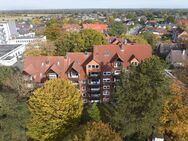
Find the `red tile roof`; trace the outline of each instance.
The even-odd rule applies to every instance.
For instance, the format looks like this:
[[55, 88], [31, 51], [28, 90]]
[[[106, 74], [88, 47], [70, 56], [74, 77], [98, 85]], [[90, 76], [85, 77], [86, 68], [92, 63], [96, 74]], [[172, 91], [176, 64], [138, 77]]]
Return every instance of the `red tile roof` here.
[[181, 20], [180, 21], [180, 22], [188, 26], [188, 19], [183, 19]]
[[100, 32], [107, 31], [107, 26], [108, 28], [107, 24], [83, 24], [83, 28], [86, 29], [92, 29]]
[[93, 53], [89, 52], [88, 53], [76, 52], [68, 52], [66, 56], [65, 57], [61, 56], [42, 56], [30, 57], [26, 57], [24, 61], [24, 72], [29, 75], [33, 77], [33, 79], [37, 82], [42, 82], [42, 80], [45, 80], [46, 76], [49, 71], [52, 71], [56, 73], [60, 78], [67, 78], [67, 71], [71, 68], [75, 70], [80, 74], [79, 77], [80, 80], [86, 80], [86, 65], [92, 60], [93, 60], [102, 65], [105, 71], [106, 70], [110, 71], [113, 69], [111, 65], [112, 62], [111, 62], [114, 57], [119, 58], [122, 60], [124, 68], [128, 67], [130, 58], [134, 55], [140, 63], [143, 60], [152, 56], [152, 48], [146, 45], [134, 44], [127, 44], [123, 46], [122, 47], [121, 49], [119, 45], [100, 45], [94, 46], [94, 48]]

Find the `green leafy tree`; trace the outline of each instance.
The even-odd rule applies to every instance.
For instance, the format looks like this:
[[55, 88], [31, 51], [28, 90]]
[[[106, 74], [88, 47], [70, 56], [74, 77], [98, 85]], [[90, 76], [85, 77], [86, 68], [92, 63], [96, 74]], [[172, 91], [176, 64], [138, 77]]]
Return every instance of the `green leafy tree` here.
[[69, 32], [61, 34], [61, 36], [56, 40], [55, 44], [57, 48], [56, 49], [56, 55], [64, 55], [67, 53], [65, 52], [74, 51], [79, 51], [84, 50], [85, 46], [84, 45], [84, 41], [80, 35], [80, 33], [72, 32]]
[[126, 33], [127, 31], [127, 29], [125, 25], [121, 22], [113, 22], [109, 23], [109, 26], [108, 31], [110, 35], [115, 36], [119, 36]]
[[79, 51], [90, 51], [93, 47], [95, 45], [103, 45], [108, 43], [106, 38], [103, 33], [98, 32], [94, 30], [86, 29], [87, 30], [82, 30], [80, 33], [82, 38], [84, 41], [84, 47], [86, 47], [82, 50]]
[[3, 84], [5, 80], [9, 78], [14, 72], [14, 71], [11, 67], [1, 66], [0, 69], [0, 89], [2, 89]]
[[88, 110], [87, 109], [90, 120], [95, 121], [100, 121], [101, 117], [100, 119], [100, 112], [99, 108], [98, 108], [96, 103], [92, 104], [92, 105]]
[[158, 40], [157, 36], [150, 32], [146, 32], [142, 33], [143, 38], [150, 44], [152, 48], [155, 48], [156, 45]]
[[68, 32], [61, 34], [61, 36], [56, 40], [55, 45], [57, 46], [56, 50], [56, 54], [59, 55], [64, 55], [69, 51], [90, 51], [94, 45], [108, 44], [107, 43], [107, 41], [104, 35], [101, 33], [94, 30], [90, 30], [86, 29], [88, 30], [83, 30], [80, 32], [79, 33], [75, 32]]
[[62, 138], [71, 130], [78, 126], [78, 122], [79, 122], [83, 107], [83, 102], [79, 92], [76, 87], [71, 84], [71, 82], [61, 79], [54, 79], [47, 81], [42, 88], [37, 89], [30, 98], [29, 101], [29, 109], [31, 113], [31, 118], [29, 123], [28, 124], [28, 133], [29, 137], [33, 138], [33, 139], [42, 141], [45, 140], [51, 140], [53, 141], [58, 140]]
[[121, 35], [121, 37], [126, 39], [130, 42], [132, 43], [143, 44], [147, 44], [148, 46], [148, 43], [146, 39], [145, 40], [143, 36], [126, 35]]
[[120, 82], [117, 83], [114, 91], [112, 100], [107, 107], [108, 107], [107, 114], [111, 125], [120, 133], [122, 137], [133, 140], [140, 141], [146, 140], [146, 139], [152, 132], [152, 127], [157, 125], [160, 115], [162, 111], [163, 99], [165, 98], [167, 91], [167, 85], [168, 80], [164, 75], [164, 71], [165, 65], [157, 56], [152, 58], [148, 59], [143, 62], [136, 67], [134, 66], [130, 68], [128, 72], [124, 73], [121, 77]]
[[16, 98], [17, 95], [13, 92], [9, 91], [1, 91], [0, 94], [0, 140], [3, 141], [27, 141], [26, 130], [26, 124], [27, 120], [29, 117], [29, 110], [28, 112], [26, 101], [18, 101]]
[[114, 132], [108, 124], [105, 124], [101, 122], [90, 122], [85, 125], [81, 126], [77, 131], [72, 133], [66, 138], [65, 139], [64, 141], [122, 141], [122, 139], [120, 137], [118, 133]]
[[44, 32], [47, 38], [48, 39], [52, 41], [55, 41], [60, 35], [62, 31], [62, 26], [63, 24], [59, 21], [55, 19], [50, 20], [47, 24], [47, 26], [44, 31]]

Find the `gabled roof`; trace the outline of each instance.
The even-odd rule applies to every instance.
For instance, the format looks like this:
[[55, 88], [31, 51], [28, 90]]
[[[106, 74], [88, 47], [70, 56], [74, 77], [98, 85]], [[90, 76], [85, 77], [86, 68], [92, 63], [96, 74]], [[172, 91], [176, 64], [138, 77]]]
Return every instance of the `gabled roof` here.
[[34, 78], [36, 82], [41, 82], [44, 78], [47, 73], [51, 70], [58, 74], [59, 78], [67, 78], [67, 71], [72, 68], [80, 74], [79, 76], [79, 80], [85, 80], [86, 78], [86, 65], [93, 60], [94, 61], [100, 65], [102, 65], [102, 68], [107, 71], [111, 71], [113, 68], [111, 65], [113, 59], [119, 58], [123, 63], [123, 67], [125, 68], [129, 65], [129, 61], [133, 54], [135, 58], [140, 62], [143, 60], [152, 56], [152, 51], [151, 47], [147, 45], [133, 44], [127, 44], [122, 46], [116, 45], [100, 45], [94, 46], [93, 52], [84, 52], [86, 53], [78, 52], [68, 52], [65, 57], [61, 56], [44, 56], [26, 57], [24, 60], [24, 72], [30, 75]]
[[120, 59], [122, 63], [123, 61], [124, 60], [120, 57], [121, 56], [116, 53], [112, 58], [110, 62], [112, 62], [116, 60], [116, 59]]

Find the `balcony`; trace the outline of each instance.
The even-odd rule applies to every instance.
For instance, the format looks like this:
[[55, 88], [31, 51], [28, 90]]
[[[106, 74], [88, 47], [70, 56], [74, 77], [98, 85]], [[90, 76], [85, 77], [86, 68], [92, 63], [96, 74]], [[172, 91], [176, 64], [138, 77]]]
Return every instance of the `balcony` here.
[[110, 95], [110, 91], [105, 90], [104, 92], [103, 90], [103, 95], [105, 96], [109, 96]]
[[91, 88], [91, 91], [100, 91], [100, 88]]
[[100, 80], [98, 79], [92, 79], [88, 81], [88, 84], [91, 85], [100, 85]]
[[48, 76], [48, 77], [50, 80], [58, 77], [57, 74], [53, 73], [49, 73]]
[[121, 74], [121, 70], [115, 70], [114, 73], [114, 75], [120, 75]]
[[91, 94], [91, 97], [95, 98], [99, 98], [100, 97], [100, 93], [93, 93], [95, 94]]
[[114, 68], [121, 68], [122, 67], [121, 62], [115, 62], [114, 64]]
[[68, 78], [78, 78], [80, 76], [77, 74], [69, 73], [68, 76]]
[[95, 77], [99, 76], [99, 72], [89, 72], [89, 77]]

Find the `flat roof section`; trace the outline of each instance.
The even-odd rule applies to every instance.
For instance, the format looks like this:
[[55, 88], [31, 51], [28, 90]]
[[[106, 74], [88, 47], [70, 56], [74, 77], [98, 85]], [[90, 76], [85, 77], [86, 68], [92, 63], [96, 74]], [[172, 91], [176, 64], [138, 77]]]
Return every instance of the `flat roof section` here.
[[15, 45], [13, 44], [14, 45], [10, 44], [5, 44], [7, 45], [0, 45], [0, 57], [1, 57], [15, 49], [20, 46], [22, 45], [20, 44]]

